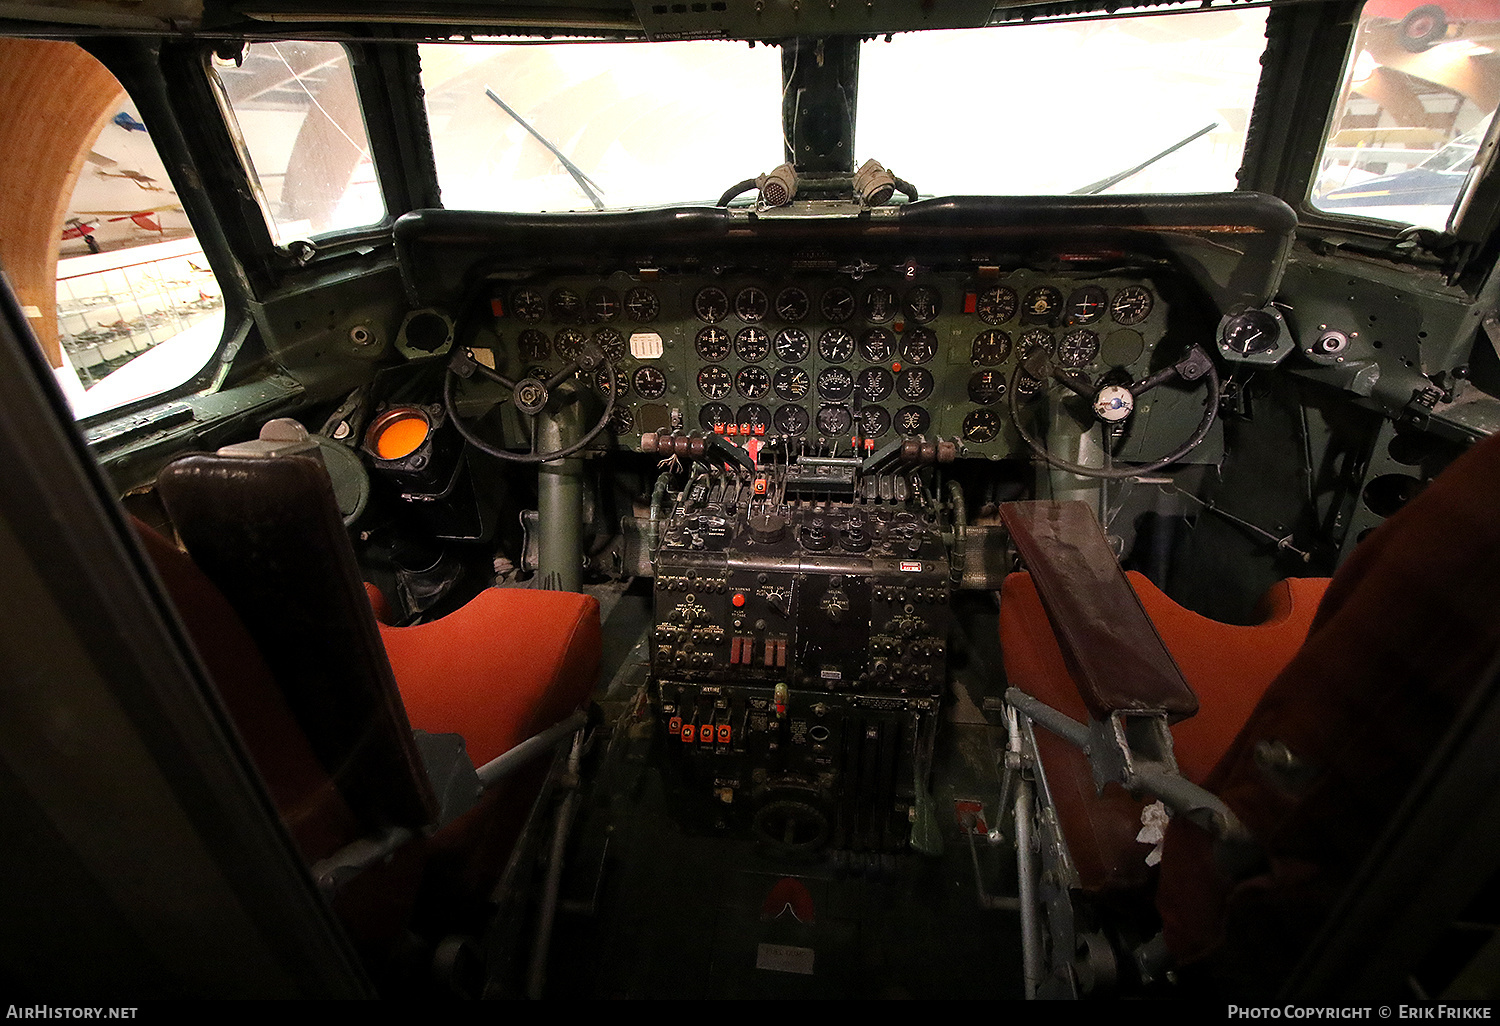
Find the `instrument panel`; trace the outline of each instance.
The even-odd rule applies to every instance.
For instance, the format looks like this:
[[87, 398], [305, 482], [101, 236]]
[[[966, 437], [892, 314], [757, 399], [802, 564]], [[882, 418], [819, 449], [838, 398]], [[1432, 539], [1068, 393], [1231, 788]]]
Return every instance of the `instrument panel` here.
[[[500, 355], [512, 372], [548, 378], [574, 357], [590, 337], [615, 363], [615, 375], [598, 370], [593, 385], [619, 391], [612, 427], [618, 445], [636, 449], [643, 433], [682, 429], [798, 440], [843, 454], [873, 449], [899, 434], [960, 437], [969, 454], [1001, 459], [1022, 447], [1009, 422], [1007, 395], [1015, 366], [1036, 347], [1046, 348], [1060, 364], [1095, 376], [1110, 367], [1141, 378], [1167, 327], [1168, 307], [1148, 282], [1126, 277], [1073, 278], [1025, 270], [984, 276], [960, 272], [876, 272], [856, 276], [846, 273], [675, 275], [649, 280], [622, 271], [606, 278], [561, 276], [509, 286], [491, 298]], [[1033, 394], [1041, 387], [1022, 373], [1020, 386]]]

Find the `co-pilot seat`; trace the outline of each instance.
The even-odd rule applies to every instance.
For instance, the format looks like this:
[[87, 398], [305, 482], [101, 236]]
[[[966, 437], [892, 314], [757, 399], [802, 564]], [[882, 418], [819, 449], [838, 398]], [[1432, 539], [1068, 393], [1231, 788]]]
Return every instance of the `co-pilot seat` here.
[[[1117, 709], [1132, 705], [1129, 680], [1083, 681], [1092, 646], [1123, 640], [1120, 624], [1137, 615], [1135, 635], [1154, 632], [1195, 694], [1139, 699], [1142, 708], [1165, 703], [1180, 774], [1224, 804], [1251, 843], [1229, 858], [1206, 830], [1178, 815], [1167, 830], [1158, 872], [1146, 866], [1152, 846], [1137, 840], [1145, 803], [1111, 784], [1097, 792], [1087, 757], [1036, 721], [1036, 753], [1081, 890], [1104, 897], [1153, 884], [1162, 931], [1158, 942], [1176, 964], [1200, 962], [1253, 988], [1285, 979], [1313, 940], [1476, 688], [1494, 675], [1500, 638], [1500, 435], [1479, 443], [1362, 543], [1331, 580], [1290, 580], [1271, 589], [1258, 626], [1238, 627], [1211, 622], [1177, 606], [1138, 574], [1127, 577], [1137, 613], [1087, 619], [1105, 608], [1080, 581], [1049, 573], [1011, 575], [1003, 586], [999, 631], [1013, 704], [1033, 699], [1084, 723], [1113, 702], [1100, 692], [1118, 683]], [[1076, 511], [1058, 513], [1059, 504], [1018, 504], [1002, 511], [1014, 532], [1041, 536], [1041, 547], [1022, 554], [1029, 566], [1089, 549]], [[1120, 573], [1112, 558], [1096, 579]], [[1103, 534], [1083, 507], [1098, 544]]]
[[[374, 891], [399, 890], [400, 865], [415, 866], [408, 878], [439, 865], [447, 878], [437, 890], [481, 897], [497, 878], [546, 767], [538, 763], [490, 788], [474, 807], [439, 827], [450, 780], [471, 781], [432, 754], [447, 749], [419, 733], [461, 736], [476, 768], [567, 718], [587, 702], [596, 684], [600, 651], [599, 607], [595, 598], [573, 593], [491, 588], [440, 620], [403, 628], [384, 625], [384, 599], [362, 582], [326, 469], [316, 455], [187, 455], [170, 463], [158, 476], [157, 489], [191, 560], [143, 530], [144, 540], [272, 795], [311, 865], [350, 845], [405, 831], [411, 837]], [[351, 902], [366, 936], [399, 931], [401, 914], [381, 909], [378, 893]]]

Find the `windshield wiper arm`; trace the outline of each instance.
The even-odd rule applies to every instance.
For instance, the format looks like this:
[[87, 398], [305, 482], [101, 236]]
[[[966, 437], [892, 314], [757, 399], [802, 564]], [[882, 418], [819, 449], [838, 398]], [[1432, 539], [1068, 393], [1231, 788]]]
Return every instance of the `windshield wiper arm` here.
[[587, 196], [597, 210], [604, 210], [604, 205], [599, 195], [603, 190], [595, 183], [551, 142], [546, 138], [520, 114], [506, 103], [490, 88], [486, 87], [485, 94], [556, 157]]
[[1137, 174], [1157, 162], [1218, 127], [1218, 123], [1214, 122], [1202, 128], [1145, 161], [1131, 168], [1076, 190], [1070, 195], [1095, 195]]

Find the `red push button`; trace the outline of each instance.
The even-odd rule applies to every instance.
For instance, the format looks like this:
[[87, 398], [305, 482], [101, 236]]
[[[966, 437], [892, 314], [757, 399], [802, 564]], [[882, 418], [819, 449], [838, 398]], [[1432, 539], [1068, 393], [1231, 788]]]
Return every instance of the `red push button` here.
[[732, 597], [731, 601], [733, 606], [737, 608], [744, 607], [746, 600], [744, 593], [735, 593]]

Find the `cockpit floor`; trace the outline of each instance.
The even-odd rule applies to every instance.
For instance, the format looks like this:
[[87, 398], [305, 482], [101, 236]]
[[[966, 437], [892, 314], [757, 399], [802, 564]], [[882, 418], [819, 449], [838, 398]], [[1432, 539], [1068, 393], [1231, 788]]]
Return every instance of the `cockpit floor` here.
[[[1021, 994], [1018, 916], [1013, 907], [981, 907], [979, 886], [995, 898], [1015, 894], [1010, 836], [976, 834], [972, 852], [959, 817], [974, 802], [995, 826], [1003, 732], [987, 723], [982, 707], [989, 661], [982, 645], [962, 645], [939, 733], [932, 784], [933, 808], [941, 829], [942, 853], [876, 857], [824, 852], [803, 861], [769, 852], [748, 835], [708, 827], [685, 816], [657, 757], [653, 718], [645, 699], [650, 593], [632, 589], [614, 597], [605, 625], [605, 665], [610, 681], [602, 701], [610, 731], [593, 753], [564, 877], [543, 995], [567, 998], [1019, 998]], [[959, 616], [961, 629], [993, 638], [993, 599], [983, 595]]]

